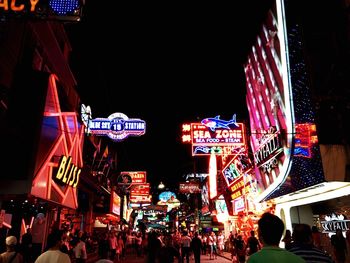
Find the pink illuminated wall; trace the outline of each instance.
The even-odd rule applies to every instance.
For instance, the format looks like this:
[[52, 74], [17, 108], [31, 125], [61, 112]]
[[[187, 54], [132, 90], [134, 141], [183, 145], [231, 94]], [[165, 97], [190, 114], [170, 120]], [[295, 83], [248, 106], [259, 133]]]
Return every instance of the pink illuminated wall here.
[[75, 209], [77, 208], [77, 188], [67, 185], [63, 185], [53, 179], [57, 170], [60, 159], [62, 155], [68, 156], [72, 156], [72, 163], [79, 168], [83, 167], [82, 153], [83, 149], [84, 130], [78, 121], [78, 117], [76, 112], [63, 112], [61, 109], [61, 103], [58, 93], [57, 80], [54, 74], [49, 76], [46, 102], [42, 122], [42, 127], [39, 142], [39, 153], [36, 160], [36, 164], [31, 191], [31, 195]]
[[277, 0], [269, 11], [248, 57], [245, 69], [247, 93], [246, 100], [248, 108], [250, 121], [250, 143], [254, 157], [255, 174], [260, 193], [256, 201], [264, 201], [315, 185], [325, 181], [324, 177], [315, 124], [315, 114], [311, 89], [308, 72], [307, 59], [303, 51], [303, 42], [302, 25], [299, 24], [299, 20], [295, 18], [297, 14], [296, 5], [293, 1]]
[[288, 79], [286, 63], [286, 57], [283, 55], [285, 51], [283, 20], [281, 16], [281, 7], [277, 6], [274, 12], [270, 11], [266, 20], [262, 27], [254, 45], [251, 50], [245, 67], [245, 71], [247, 86], [247, 93], [246, 100], [249, 112], [250, 122], [251, 138], [250, 143], [254, 154], [255, 172], [259, 185], [263, 192], [262, 196], [265, 196], [276, 188], [279, 184], [283, 182], [288, 173], [291, 153], [289, 149], [292, 144], [293, 124], [293, 115], [291, 109], [291, 94]]

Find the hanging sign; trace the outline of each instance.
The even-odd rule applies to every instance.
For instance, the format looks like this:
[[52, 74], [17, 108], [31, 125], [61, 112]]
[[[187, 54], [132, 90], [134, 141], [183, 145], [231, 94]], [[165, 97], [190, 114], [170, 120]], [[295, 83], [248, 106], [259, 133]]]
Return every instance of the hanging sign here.
[[90, 120], [88, 129], [92, 135], [105, 135], [114, 141], [120, 141], [130, 136], [140, 136], [145, 134], [146, 128], [146, 122], [140, 119], [129, 119], [125, 114], [121, 113], [113, 113], [107, 118], [98, 118]]
[[347, 220], [344, 215], [337, 215], [333, 213], [333, 214], [329, 216], [325, 216], [325, 220], [320, 222], [323, 229], [322, 233], [327, 233], [330, 235], [334, 234], [337, 232], [335, 231], [339, 229], [343, 232], [345, 232], [349, 230], [350, 228], [350, 220]]
[[56, 174], [54, 178], [58, 181], [73, 187], [76, 187], [79, 181], [79, 177], [81, 172], [81, 168], [79, 168], [75, 165], [72, 162], [72, 158], [70, 155], [69, 157], [62, 155], [59, 163], [59, 167]]

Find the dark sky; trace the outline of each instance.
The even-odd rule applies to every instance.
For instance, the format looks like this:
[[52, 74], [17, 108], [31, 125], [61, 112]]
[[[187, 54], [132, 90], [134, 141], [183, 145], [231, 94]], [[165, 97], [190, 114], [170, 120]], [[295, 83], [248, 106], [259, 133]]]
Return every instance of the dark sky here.
[[[120, 143], [111, 143], [118, 151], [118, 170], [147, 170], [149, 182], [156, 184], [161, 180], [174, 186], [174, 182], [179, 181], [183, 172], [192, 172], [194, 167], [189, 145], [183, 145], [180, 141], [182, 123], [199, 121], [204, 118], [219, 115], [224, 119], [230, 119], [235, 112], [239, 122], [247, 118], [245, 102], [245, 87], [243, 67], [247, 54], [259, 29], [259, 24], [266, 13], [267, 1], [250, 1], [246, 4], [224, 6], [212, 5], [165, 4], [158, 6], [131, 4], [127, 6], [115, 4], [102, 5], [99, 1], [87, 0], [81, 23], [66, 25], [72, 46], [71, 64], [78, 83], [78, 91], [84, 104], [91, 106], [93, 118], [106, 117], [115, 112], [122, 112], [130, 118], [140, 118], [147, 122], [147, 133], [141, 137], [130, 137]], [[196, 158], [196, 163], [203, 163], [205, 158]]]

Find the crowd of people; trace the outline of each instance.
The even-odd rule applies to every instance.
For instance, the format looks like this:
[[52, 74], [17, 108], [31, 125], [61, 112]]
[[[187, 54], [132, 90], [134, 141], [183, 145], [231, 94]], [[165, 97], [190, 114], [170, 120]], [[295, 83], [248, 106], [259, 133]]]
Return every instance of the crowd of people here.
[[[279, 262], [287, 263], [291, 262], [296, 263], [302, 262], [315, 263], [346, 263], [348, 242], [339, 228], [330, 240], [333, 248], [332, 254], [325, 252], [320, 241], [320, 233], [317, 229], [306, 224], [295, 224], [292, 231], [286, 230], [283, 221], [278, 217], [270, 213], [264, 213], [258, 221], [258, 227], [256, 231], [251, 230], [248, 237], [231, 232], [227, 239], [222, 232], [199, 233], [185, 230], [181, 232], [171, 233], [163, 233], [155, 231], [148, 232], [118, 231], [114, 229], [101, 233], [96, 240], [98, 258], [96, 263], [114, 263], [125, 262], [128, 255], [144, 258], [149, 263], [189, 263], [191, 257], [195, 263], [200, 263], [201, 256], [206, 256], [210, 260], [214, 260], [224, 251], [230, 250], [232, 262], [238, 263]], [[20, 244], [15, 236], [10, 235], [5, 238], [6, 251], [0, 254], [0, 263], [42, 263], [46, 262], [55, 263], [87, 263], [89, 248], [93, 239], [81, 231], [77, 231], [73, 234], [63, 230], [53, 229], [48, 236], [45, 249], [36, 256], [31, 247], [30, 231], [23, 235]], [[284, 248], [280, 247], [281, 242], [285, 243]]]
[[[258, 263], [262, 262], [277, 263], [281, 262], [286, 263], [341, 263], [345, 263], [345, 257], [339, 257], [337, 254], [337, 245], [332, 241], [334, 251], [333, 256], [324, 251], [321, 247], [317, 247], [320, 243], [318, 238], [315, 238], [315, 231], [308, 224], [294, 224], [293, 231], [285, 230], [285, 226], [282, 220], [278, 217], [270, 213], [264, 213], [258, 221], [258, 238], [255, 237], [255, 232], [251, 230], [250, 237], [244, 242], [241, 235], [234, 235], [231, 233], [230, 238], [231, 250], [233, 262], [242, 263]], [[343, 247], [343, 253], [346, 249], [346, 243], [342, 243]], [[341, 231], [337, 231], [341, 237], [345, 240]], [[284, 244], [284, 248], [280, 247], [281, 240]], [[336, 233], [331, 240], [338, 238]], [[283, 233], [285, 233], [283, 238]]]

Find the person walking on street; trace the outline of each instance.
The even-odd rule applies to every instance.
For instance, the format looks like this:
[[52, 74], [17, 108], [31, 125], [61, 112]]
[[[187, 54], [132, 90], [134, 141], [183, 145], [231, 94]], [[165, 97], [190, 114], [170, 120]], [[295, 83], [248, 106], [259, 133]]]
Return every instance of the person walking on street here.
[[311, 263], [315, 262], [320, 263], [334, 263], [331, 257], [321, 250], [319, 249], [313, 244], [312, 231], [310, 226], [306, 224], [296, 224], [294, 227], [292, 236], [293, 240], [291, 247], [289, 251], [305, 259], [306, 263]]
[[258, 240], [255, 236], [255, 234], [254, 230], [251, 230], [250, 232], [250, 236], [247, 241], [247, 245], [248, 251], [247, 253], [249, 256], [253, 254], [262, 248]]
[[244, 263], [246, 258], [246, 246], [243, 239], [241, 235], [238, 235], [237, 238], [235, 245], [236, 251], [237, 262], [242, 263]]
[[199, 237], [198, 233], [196, 232], [194, 237], [192, 238], [191, 245], [192, 250], [194, 254], [195, 263], [200, 263], [200, 257], [201, 253], [202, 243], [201, 239]]
[[182, 263], [184, 263], [184, 259], [186, 256], [186, 262], [189, 263], [190, 251], [191, 238], [188, 236], [188, 232], [184, 230], [183, 235], [181, 238], [181, 259]]
[[47, 240], [47, 244], [48, 250], [40, 255], [36, 260], [35, 263], [49, 263], [47, 262], [54, 263], [71, 263], [70, 257], [67, 254], [60, 251], [61, 246], [62, 242], [63, 231], [56, 229], [54, 229], [49, 235]]
[[346, 240], [344, 237], [341, 229], [337, 229], [335, 234], [331, 236], [331, 243], [333, 247], [333, 251], [336, 261], [336, 263], [345, 263], [346, 259], [347, 251], [347, 247]]
[[23, 263], [23, 258], [21, 254], [16, 251], [17, 242], [17, 238], [14, 236], [9, 236], [5, 239], [6, 247], [6, 252], [2, 253], [0, 256], [0, 263]]
[[291, 232], [288, 228], [285, 232], [285, 235], [283, 239], [282, 238], [282, 243], [283, 241], [285, 245], [285, 249], [289, 250], [291, 247], [292, 241], [292, 237]]

